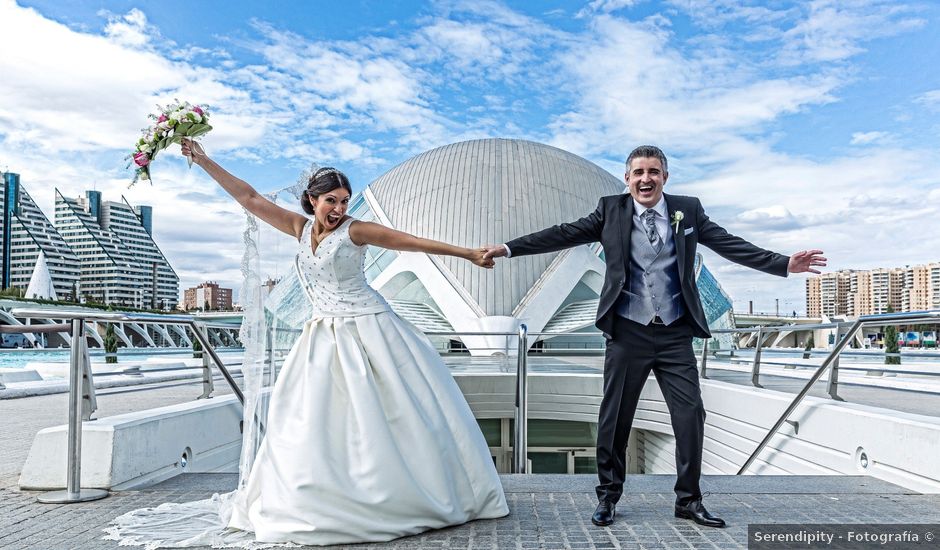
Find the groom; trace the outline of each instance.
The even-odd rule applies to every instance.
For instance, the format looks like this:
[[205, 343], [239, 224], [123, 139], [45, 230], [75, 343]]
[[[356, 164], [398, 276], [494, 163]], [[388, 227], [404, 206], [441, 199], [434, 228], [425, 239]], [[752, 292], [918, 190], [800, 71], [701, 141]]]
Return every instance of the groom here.
[[729, 233], [707, 217], [698, 198], [663, 194], [663, 188], [669, 176], [666, 155], [655, 146], [641, 146], [632, 151], [626, 161], [625, 179], [630, 193], [601, 198], [596, 211], [578, 221], [558, 225], [488, 248], [486, 258], [546, 253], [600, 240], [606, 255], [606, 276], [599, 302], [596, 325], [607, 338], [604, 372], [604, 392], [599, 412], [597, 443], [598, 503], [591, 522], [602, 527], [614, 521], [615, 506], [622, 494], [626, 468], [625, 451], [639, 396], [650, 372], [654, 373], [668, 407], [676, 442], [677, 473], [675, 515], [709, 527], [724, 527], [725, 521], [708, 513], [701, 501], [700, 481], [705, 414], [692, 347], [692, 337], [710, 337], [693, 272], [696, 245], [700, 242], [731, 261], [778, 276], [807, 271], [820, 273], [811, 267], [826, 265], [820, 250], [802, 251], [788, 257], [758, 247]]

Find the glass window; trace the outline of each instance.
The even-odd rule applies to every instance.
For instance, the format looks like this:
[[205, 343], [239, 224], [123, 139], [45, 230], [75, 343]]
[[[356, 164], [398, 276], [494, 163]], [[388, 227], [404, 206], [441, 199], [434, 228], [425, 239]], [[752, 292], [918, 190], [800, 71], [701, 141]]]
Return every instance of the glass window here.
[[596, 423], [537, 419], [529, 419], [528, 424], [528, 446], [533, 447], [579, 447], [592, 448], [596, 446]]
[[479, 425], [486, 441], [489, 447], [499, 447], [501, 444], [501, 433], [500, 429], [501, 421], [500, 419], [476, 419]]
[[567, 462], [568, 452], [530, 452], [528, 456], [532, 463], [531, 473], [550, 474], [567, 474]]
[[595, 457], [585, 456], [576, 456], [574, 460], [575, 462], [575, 474], [597, 474], [597, 463]]

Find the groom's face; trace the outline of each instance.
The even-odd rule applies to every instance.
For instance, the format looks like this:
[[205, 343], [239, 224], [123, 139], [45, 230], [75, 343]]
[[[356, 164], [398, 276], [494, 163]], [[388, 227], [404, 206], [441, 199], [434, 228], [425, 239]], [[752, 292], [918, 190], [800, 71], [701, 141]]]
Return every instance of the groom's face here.
[[656, 158], [646, 157], [633, 158], [630, 164], [629, 170], [625, 175], [625, 179], [632, 197], [641, 205], [648, 208], [655, 206], [662, 199], [663, 189], [669, 174], [664, 171], [660, 160]]

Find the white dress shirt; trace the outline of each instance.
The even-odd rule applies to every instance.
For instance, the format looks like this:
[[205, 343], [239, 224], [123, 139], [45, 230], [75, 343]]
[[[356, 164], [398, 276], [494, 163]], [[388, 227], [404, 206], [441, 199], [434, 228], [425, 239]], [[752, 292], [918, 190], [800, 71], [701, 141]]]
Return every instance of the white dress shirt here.
[[663, 196], [659, 202], [650, 208], [641, 205], [634, 199], [634, 206], [633, 223], [637, 225], [645, 230], [646, 226], [643, 216], [647, 210], [651, 209], [657, 213], [654, 219], [655, 227], [663, 243], [666, 243], [670, 236], [669, 227], [668, 211], [665, 199]]

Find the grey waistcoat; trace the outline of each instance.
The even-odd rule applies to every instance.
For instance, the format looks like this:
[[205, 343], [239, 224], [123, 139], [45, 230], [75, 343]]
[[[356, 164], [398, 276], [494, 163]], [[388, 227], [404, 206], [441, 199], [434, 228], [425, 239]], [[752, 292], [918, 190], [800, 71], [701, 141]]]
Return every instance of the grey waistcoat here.
[[658, 315], [667, 326], [672, 323], [684, 314], [684, 310], [675, 247], [675, 238], [672, 234], [665, 236], [663, 244], [658, 254], [650, 242], [644, 229], [639, 225], [631, 223], [632, 227], [628, 281], [615, 307], [617, 314], [640, 324], [647, 325]]

